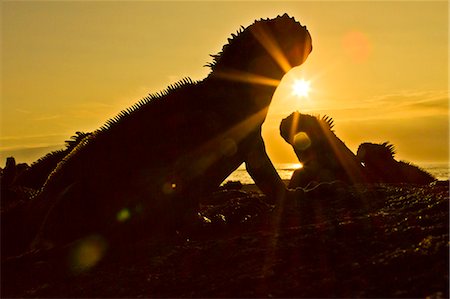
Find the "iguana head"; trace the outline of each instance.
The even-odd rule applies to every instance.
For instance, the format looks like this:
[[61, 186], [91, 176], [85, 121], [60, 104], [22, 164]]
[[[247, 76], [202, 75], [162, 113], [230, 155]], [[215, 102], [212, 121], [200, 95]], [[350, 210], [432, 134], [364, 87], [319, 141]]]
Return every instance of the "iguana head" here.
[[307, 158], [308, 154], [313, 152], [318, 153], [329, 150], [330, 138], [334, 138], [334, 134], [332, 134], [333, 122], [332, 118], [326, 116], [322, 117], [298, 113], [300, 112], [294, 112], [282, 121], [280, 125], [280, 134], [285, 140], [287, 142], [292, 145], [296, 153], [302, 157], [302, 162]]
[[315, 116], [306, 114], [302, 114], [298, 112], [294, 112], [286, 118], [281, 121], [280, 128], [280, 132], [281, 136], [285, 139], [285, 141], [293, 145], [295, 140], [296, 135], [302, 132], [306, 134], [311, 136], [310, 138], [318, 139], [325, 138], [324, 132], [329, 131], [334, 127], [333, 119], [325, 115], [321, 119], [319, 116]]
[[237, 72], [256, 75], [274, 79], [281, 79], [284, 74], [292, 68], [300, 65], [305, 61], [312, 49], [312, 44], [311, 37], [307, 29], [294, 19], [285, 14], [275, 18], [256, 21], [253, 24], [246, 28], [241, 27], [237, 34], [228, 39], [229, 43], [225, 45], [220, 53], [216, 55], [211, 56], [215, 59], [209, 65], [214, 73], [220, 74]]
[[394, 161], [395, 151], [395, 146], [387, 142], [381, 144], [369, 143], [363, 143], [358, 147], [357, 154], [358, 159], [365, 164], [383, 164], [386, 162]]

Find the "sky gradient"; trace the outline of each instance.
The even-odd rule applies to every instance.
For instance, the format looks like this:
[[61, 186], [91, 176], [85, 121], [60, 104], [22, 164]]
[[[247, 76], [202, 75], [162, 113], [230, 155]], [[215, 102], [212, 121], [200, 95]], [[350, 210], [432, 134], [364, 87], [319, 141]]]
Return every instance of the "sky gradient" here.
[[[275, 163], [298, 162], [292, 150], [280, 137], [278, 128], [280, 121], [294, 111], [332, 116], [335, 121], [335, 133], [354, 153], [360, 143], [389, 141], [396, 146], [398, 159], [414, 162], [448, 162], [448, 146], [448, 3], [444, 1], [343, 2], [339, 1], [241, 2], [198, 1], [194, 2], [28, 2], [2, 1], [1, 6], [1, 105], [0, 166], [4, 165], [6, 157], [13, 155], [18, 162], [31, 162], [48, 152], [62, 147], [64, 142], [77, 131], [93, 131], [119, 112], [149, 93], [155, 93], [184, 77], [200, 80], [207, 76], [209, 69], [203, 66], [212, 61], [208, 54], [216, 54], [239, 27], [250, 25], [255, 19], [273, 17], [286, 12], [308, 27], [313, 41], [313, 51], [304, 65], [288, 73], [277, 90], [263, 130], [264, 138], [269, 155]], [[299, 98], [292, 94], [292, 84], [297, 79], [310, 80], [312, 91], [307, 98]]]

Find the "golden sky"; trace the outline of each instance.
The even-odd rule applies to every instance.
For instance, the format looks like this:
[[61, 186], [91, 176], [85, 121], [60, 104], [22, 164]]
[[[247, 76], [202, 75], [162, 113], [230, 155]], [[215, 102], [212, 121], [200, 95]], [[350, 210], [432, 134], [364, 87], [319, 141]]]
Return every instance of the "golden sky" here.
[[[295, 110], [334, 117], [336, 134], [355, 152], [359, 143], [391, 141], [397, 148], [397, 158], [418, 163], [428, 161], [448, 162], [448, 1], [435, 2], [395, 1], [330, 1], [248, 2], [228, 1], [102, 2], [2, 1], [1, 6], [1, 108], [0, 165], [4, 165], [7, 156], [14, 155], [19, 162], [31, 162], [51, 150], [58, 149], [76, 131], [93, 131], [108, 119], [149, 93], [155, 93], [187, 75], [196, 80], [202, 79], [210, 72], [204, 65], [212, 60], [208, 55], [218, 53], [229, 36], [242, 25], [248, 27], [255, 19], [270, 17], [286, 12], [308, 27], [313, 39], [313, 51], [304, 65], [288, 73], [277, 90], [263, 131], [268, 153], [275, 163], [297, 161], [290, 147], [279, 136], [278, 127], [281, 120]], [[299, 98], [292, 94], [292, 83], [301, 78], [311, 81], [312, 90], [307, 98]]]

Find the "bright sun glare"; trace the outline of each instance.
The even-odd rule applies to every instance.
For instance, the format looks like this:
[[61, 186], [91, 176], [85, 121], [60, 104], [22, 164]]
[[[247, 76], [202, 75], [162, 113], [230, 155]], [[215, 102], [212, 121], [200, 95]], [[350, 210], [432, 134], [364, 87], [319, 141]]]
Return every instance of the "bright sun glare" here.
[[299, 79], [301, 80], [295, 80], [293, 85], [292, 88], [292, 92], [295, 96], [302, 97], [306, 97], [309, 95], [310, 89], [310, 81], [307, 81], [303, 79]]

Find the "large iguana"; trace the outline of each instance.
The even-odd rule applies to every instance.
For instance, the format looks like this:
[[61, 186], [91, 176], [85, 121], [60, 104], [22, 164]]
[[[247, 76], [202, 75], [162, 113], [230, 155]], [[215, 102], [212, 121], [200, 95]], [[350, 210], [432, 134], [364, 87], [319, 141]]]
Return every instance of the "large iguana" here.
[[213, 62], [209, 64], [212, 71], [204, 80], [195, 82], [190, 79], [185, 79], [156, 94], [148, 96], [133, 106], [123, 111], [85, 139], [64, 158], [49, 177], [40, 193], [31, 203], [24, 218], [31, 219], [21, 231], [29, 236], [37, 234], [34, 243], [35, 247], [52, 246], [66, 243], [90, 234], [110, 235], [129, 226], [144, 230], [150, 227], [163, 226], [183, 217], [184, 212], [196, 209], [200, 197], [217, 188], [224, 179], [243, 163], [258, 186], [267, 195], [279, 200], [286, 194], [286, 188], [266, 153], [260, 131], [274, 92], [280, 80], [288, 70], [303, 63], [313, 48], [308, 30], [294, 19], [285, 14], [275, 18], [256, 21], [247, 28], [242, 28], [230, 38], [219, 54], [213, 56]]

